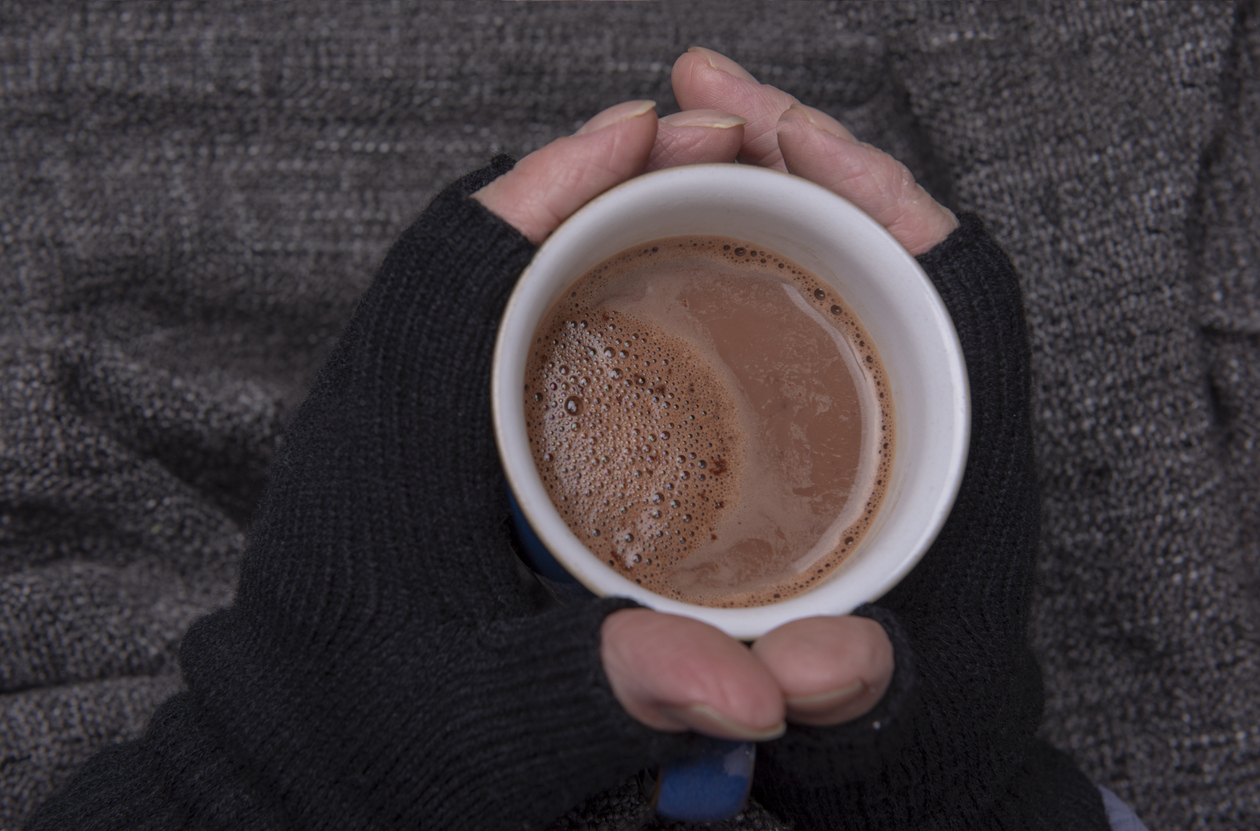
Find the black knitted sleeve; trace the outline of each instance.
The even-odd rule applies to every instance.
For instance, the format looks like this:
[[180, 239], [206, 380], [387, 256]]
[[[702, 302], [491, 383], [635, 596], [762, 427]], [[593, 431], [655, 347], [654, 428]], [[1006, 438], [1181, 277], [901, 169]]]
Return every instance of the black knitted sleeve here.
[[534, 248], [468, 196], [511, 164], [504, 159], [445, 190], [392, 248], [284, 440], [244, 558], [234, 604], [193, 624], [180, 650], [187, 690], [160, 707], [143, 739], [102, 753], [30, 821], [30, 829], [513, 829], [540, 828], [580, 801], [685, 748], [687, 737], [652, 732], [627, 716], [610, 692], [599, 658], [599, 627], [606, 615], [631, 603], [615, 598], [535, 613], [518, 578], [508, 531], [506, 492], [492, 433], [488, 381], [493, 340], [507, 296]]
[[1028, 621], [1039, 527], [1039, 508], [1031, 426], [1029, 349], [1017, 277], [1008, 258], [974, 215], [963, 215], [960, 228], [919, 260], [946, 304], [963, 346], [972, 400], [972, 420], [968, 462], [957, 501], [938, 539], [914, 570], [890, 593], [856, 612], [881, 622], [893, 641], [896, 666], [892, 686], [875, 710], [856, 722], [836, 728], [792, 727], [782, 739], [762, 746], [754, 791], [765, 805], [794, 821], [797, 831], [865, 829], [1107, 828], [1099, 794], [1069, 761], [1034, 741], [1043, 705], [1040, 672], [1028, 643]]

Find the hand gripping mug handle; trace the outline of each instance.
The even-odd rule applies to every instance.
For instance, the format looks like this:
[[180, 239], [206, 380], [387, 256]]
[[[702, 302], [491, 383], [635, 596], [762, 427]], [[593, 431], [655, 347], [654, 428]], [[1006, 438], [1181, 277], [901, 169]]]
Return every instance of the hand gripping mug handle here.
[[[644, 795], [657, 814], [670, 820], [700, 822], [730, 819], [742, 811], [750, 789], [755, 758], [755, 745], [750, 742], [708, 738], [696, 754], [665, 767], [639, 773], [639, 782]], [[509, 490], [509, 499], [523, 559], [556, 601], [562, 603], [579, 602], [594, 597], [555, 560], [526, 520], [514, 496]]]

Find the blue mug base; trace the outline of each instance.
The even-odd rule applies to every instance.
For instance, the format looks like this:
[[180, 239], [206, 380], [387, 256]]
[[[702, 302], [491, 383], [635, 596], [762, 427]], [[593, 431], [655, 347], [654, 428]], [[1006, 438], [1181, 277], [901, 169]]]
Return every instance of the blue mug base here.
[[646, 771], [640, 774], [639, 782], [645, 797], [659, 816], [675, 821], [704, 822], [730, 819], [742, 811], [750, 789], [756, 749], [753, 743], [708, 738], [703, 748], [696, 754], [658, 771]]

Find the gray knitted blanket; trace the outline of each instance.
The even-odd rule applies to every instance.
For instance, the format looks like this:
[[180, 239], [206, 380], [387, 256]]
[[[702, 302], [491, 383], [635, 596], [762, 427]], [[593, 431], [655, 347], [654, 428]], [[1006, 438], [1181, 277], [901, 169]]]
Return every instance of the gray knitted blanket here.
[[[329, 0], [266, 3], [48, 3], [0, 1], [0, 829], [12, 829], [99, 748], [138, 735], [155, 706], [179, 687], [176, 647], [190, 621], [229, 600], [248, 522], [284, 426], [387, 246], [442, 185], [499, 152], [525, 154], [620, 99], [653, 98], [671, 112], [670, 64], [689, 44], [729, 53], [756, 75], [845, 120], [859, 136], [898, 155], [943, 202], [984, 216], [1021, 270], [1031, 325], [1045, 534], [1032, 626], [1049, 690], [1043, 733], [1134, 807], [1152, 830], [1260, 827], [1260, 150], [1260, 16], [1254, 3], [496, 3], [346, 4]], [[576, 809], [558, 827], [636, 829], [657, 826], [631, 785]], [[739, 827], [779, 827], [754, 804]]]

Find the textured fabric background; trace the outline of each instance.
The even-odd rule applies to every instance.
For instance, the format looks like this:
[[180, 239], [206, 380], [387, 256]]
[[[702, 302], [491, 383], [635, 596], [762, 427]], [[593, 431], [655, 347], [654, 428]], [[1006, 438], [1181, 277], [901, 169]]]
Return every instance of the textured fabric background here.
[[[11, 829], [98, 748], [138, 734], [155, 705], [179, 686], [173, 654], [189, 621], [229, 599], [249, 514], [286, 421], [388, 244], [443, 184], [501, 151], [523, 155], [618, 100], [651, 96], [670, 112], [669, 66], [693, 42], [727, 52], [757, 75], [846, 120], [859, 136], [900, 156], [943, 202], [982, 214], [1022, 270], [1033, 341], [1046, 540], [1033, 626], [1049, 693], [1043, 733], [1134, 807], [1152, 830], [1260, 826], [1260, 578], [1257, 574], [1260, 486], [1260, 20], [1254, 3], [425, 3], [0, 3], [0, 828]], [[559, 828], [643, 828], [655, 825], [630, 783], [565, 817]], [[754, 805], [739, 827], [778, 827]]]

